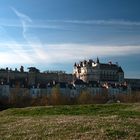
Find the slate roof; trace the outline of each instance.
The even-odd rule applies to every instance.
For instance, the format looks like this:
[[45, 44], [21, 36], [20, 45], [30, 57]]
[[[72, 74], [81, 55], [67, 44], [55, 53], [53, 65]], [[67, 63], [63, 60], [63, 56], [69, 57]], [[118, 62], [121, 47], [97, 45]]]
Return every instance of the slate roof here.
[[100, 63], [100, 68], [103, 69], [118, 69], [118, 66], [115, 64], [106, 64]]
[[118, 72], [122, 72], [123, 74], [123, 71], [121, 67], [120, 66]]
[[77, 85], [85, 85], [86, 84], [83, 80], [79, 79], [75, 80], [74, 84]]

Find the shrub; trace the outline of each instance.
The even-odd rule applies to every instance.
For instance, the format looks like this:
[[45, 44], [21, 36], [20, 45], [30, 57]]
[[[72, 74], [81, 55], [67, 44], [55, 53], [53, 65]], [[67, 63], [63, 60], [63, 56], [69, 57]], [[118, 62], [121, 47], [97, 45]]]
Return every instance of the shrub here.
[[130, 94], [126, 94], [122, 93], [116, 95], [116, 99], [121, 101], [122, 102], [127, 103], [131, 103], [140, 102], [140, 92], [136, 91], [134, 91]]
[[87, 91], [82, 91], [78, 98], [78, 103], [81, 104], [91, 104], [92, 102], [92, 100], [93, 96]]
[[54, 105], [58, 105], [63, 104], [62, 101], [62, 95], [61, 94], [59, 85], [56, 85], [56, 86], [52, 88], [52, 91], [50, 97], [50, 104]]

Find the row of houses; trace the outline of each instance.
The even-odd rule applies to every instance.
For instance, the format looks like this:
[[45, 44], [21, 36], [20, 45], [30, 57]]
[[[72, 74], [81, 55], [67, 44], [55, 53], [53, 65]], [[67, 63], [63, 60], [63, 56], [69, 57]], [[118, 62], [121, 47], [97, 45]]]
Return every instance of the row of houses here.
[[127, 94], [127, 93], [131, 93], [131, 87], [125, 83], [122, 84], [110, 83], [105, 82], [107, 83], [102, 84], [96, 81], [85, 82], [79, 79], [75, 80], [72, 84], [69, 84], [65, 82], [56, 82], [54, 81], [50, 83], [46, 84], [46, 88], [44, 85], [43, 87], [39, 84], [33, 85], [33, 86], [29, 88], [25, 88], [20, 86], [14, 87], [10, 87], [10, 85], [3, 85], [5, 84], [0, 85], [0, 97], [5, 97], [3, 96], [10, 97], [11, 94], [17, 92], [22, 95], [22, 94], [27, 93], [31, 96], [34, 97], [38, 97], [43, 95], [47, 95], [49, 96], [52, 92], [53, 88], [57, 86], [59, 89], [61, 94], [65, 95], [66, 96], [74, 97], [79, 95], [82, 91], [87, 91], [92, 94], [98, 94], [107, 93], [111, 95], [122, 93]]
[[40, 72], [40, 70], [34, 67], [29, 67], [29, 71], [24, 71], [24, 67], [22, 65], [20, 69], [21, 70], [14, 69], [16, 70], [12, 70], [8, 68], [4, 69], [0, 69], [0, 97], [6, 96], [8, 97], [14, 92], [20, 91], [19, 93], [21, 94], [26, 92], [30, 94], [31, 96], [36, 97], [40, 96], [44, 94], [50, 95], [52, 91], [52, 90], [56, 85], [59, 86], [60, 92], [65, 95], [73, 97], [79, 95], [82, 91], [86, 90], [92, 94], [103, 93], [115, 94], [122, 93], [131, 93], [131, 90], [140, 90], [140, 80], [138, 79], [125, 79], [124, 76], [124, 72], [122, 68], [117, 64], [119, 63], [113, 64], [112, 62], [106, 63], [101, 63], [98, 57], [96, 61], [92, 60], [91, 59], [82, 61], [79, 63], [75, 63], [73, 67], [73, 72], [72, 74], [68, 74], [63, 71], [48, 71]]

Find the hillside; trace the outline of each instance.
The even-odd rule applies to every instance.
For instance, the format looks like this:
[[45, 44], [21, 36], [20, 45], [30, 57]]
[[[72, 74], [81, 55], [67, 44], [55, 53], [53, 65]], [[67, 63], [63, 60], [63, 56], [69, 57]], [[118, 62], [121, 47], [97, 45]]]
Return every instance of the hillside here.
[[39, 107], [17, 108], [13, 108], [5, 110], [0, 112], [0, 139], [2, 140], [7, 139], [11, 140], [22, 139], [32, 139], [30, 140], [39, 139], [44, 139], [42, 140], [49, 139], [78, 139], [89, 140], [94, 138], [98, 140], [103, 139], [138, 139], [140, 136], [140, 104], [108, 104], [104, 105], [84, 105], [62, 106], [55, 106]]

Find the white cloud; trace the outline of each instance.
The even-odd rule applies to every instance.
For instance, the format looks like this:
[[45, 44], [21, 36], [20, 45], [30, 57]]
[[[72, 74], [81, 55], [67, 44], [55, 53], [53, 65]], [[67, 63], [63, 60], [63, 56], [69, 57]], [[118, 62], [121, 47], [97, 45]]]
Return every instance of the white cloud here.
[[23, 26], [25, 31], [27, 29], [25, 28], [30, 28], [39, 29], [37, 28], [44, 29], [60, 29], [58, 30], [62, 29], [62, 30], [66, 28], [62, 26], [64, 25], [59, 24], [53, 21], [51, 22], [48, 20], [32, 20], [27, 16], [25, 15], [24, 17], [24, 14], [18, 12], [16, 9], [12, 8], [12, 9], [17, 16], [21, 18], [20, 19], [24, 19], [26, 20], [22, 21], [23, 22], [21, 25], [21, 20], [20, 21], [19, 23], [19, 19], [11, 19], [4, 18], [0, 18], [0, 26], [3, 27], [17, 27], [22, 28]]
[[[4, 63], [9, 64], [9, 63], [14, 64], [18, 64], [16, 63], [23, 64], [38, 64], [47, 65], [57, 63], [65, 63], [72, 62], [85, 59], [98, 57], [119, 56], [127, 56], [135, 54], [140, 54], [140, 46], [100, 46], [84, 44], [43, 44], [44, 48], [42, 49], [39, 47], [37, 46], [41, 45], [35, 42], [34, 41], [34, 45], [32, 41], [32, 44], [35, 48], [36, 46], [36, 51], [38, 51], [38, 53], [31, 49], [26, 51], [27, 50], [22, 51], [24, 50], [19, 49], [17, 53], [7, 52], [1, 52], [0, 55], [0, 63]], [[26, 46], [30, 45], [28, 44], [24, 45]], [[0, 44], [0, 48], [1, 46], [3, 44]]]
[[136, 21], [132, 21], [120, 20], [50, 20], [50, 22], [63, 22], [67, 23], [80, 24], [91, 24], [96, 25], [94, 24], [101, 25], [114, 25], [129, 26], [140, 26], [140, 22]]
[[[84, 44], [43, 44], [36, 35], [32, 34], [28, 34], [28, 28], [32, 25], [32, 21], [29, 17], [13, 8], [12, 9], [18, 17], [21, 23], [21, 26], [23, 30], [23, 36], [25, 40], [25, 44], [19, 43], [12, 38], [8, 36], [5, 30], [1, 29], [5, 36], [9, 42], [10, 43], [6, 42], [0, 43], [0, 50], [2, 50], [2, 48], [6, 47], [11, 51], [6, 51], [0, 52], [0, 63], [3, 64], [18, 64], [16, 63], [23, 64], [42, 64], [47, 65], [45, 64], [62, 63], [66, 63], [75, 61], [83, 59], [86, 59], [99, 56], [99, 57], [112, 56], [122, 56], [136, 54], [140, 54], [140, 46], [128, 46], [130, 45], [124, 46], [107, 46], [101, 45], [103, 46]], [[96, 20], [94, 21], [73, 21], [66, 20], [62, 22], [66, 22], [82, 24], [110, 24], [131, 25], [135, 25], [139, 26], [140, 24], [139, 22], [113, 21]], [[57, 21], [47, 21], [50, 22], [61, 22], [61, 21], [55, 20]], [[41, 25], [37, 25], [38, 27], [43, 25], [39, 24]]]
[[29, 17], [24, 14], [21, 13], [16, 10], [15, 8], [11, 7], [11, 8], [15, 13], [21, 20], [22, 25], [23, 29], [23, 34], [26, 32], [27, 28], [27, 23], [31, 23], [32, 21]]
[[53, 56], [52, 63], [53, 61], [58, 62], [56, 61], [62, 62], [66, 62], [70, 61], [79, 60], [81, 59], [94, 57], [101, 56], [103, 57], [108, 56], [122, 56], [136, 54], [140, 54], [140, 46], [98, 46], [94, 45], [78, 44], [59, 44], [55, 45], [51, 44], [53, 45], [47, 45], [47, 49], [50, 57]]
[[28, 57], [24, 56], [24, 53], [20, 52], [20, 55], [15, 54], [17, 53], [7, 52], [0, 52], [0, 65], [4, 65], [8, 66], [10, 64], [20, 64], [18, 65], [25, 64], [33, 64], [33, 62], [30, 58], [32, 57]]
[[17, 9], [12, 8], [12, 9], [20, 19], [25, 19], [22, 22], [22, 26], [19, 22], [19, 20], [7, 19], [0, 19], [0, 26], [15, 27], [24, 27], [24, 31], [27, 28], [37, 28], [35, 29], [39, 28], [42, 29], [40, 28], [47, 29], [58, 29], [62, 30], [67, 29], [67, 24], [75, 24], [75, 26], [80, 24], [87, 25], [98, 25], [102, 26], [102, 25], [119, 26], [129, 26], [138, 27], [140, 26], [140, 22], [138, 21], [119, 20], [101, 20], [103, 19], [99, 20], [32, 20], [27, 16], [26, 15], [21, 13], [16, 10]]
[[25, 48], [25, 44], [17, 43], [19, 42], [15, 41], [12, 37], [11, 38], [3, 27], [0, 31], [0, 38], [2, 39], [0, 43], [0, 61], [1, 65], [3, 63], [7, 64], [11, 63], [15, 63], [13, 64], [21, 62], [22, 63], [26, 63], [28, 61], [29, 63], [33, 63], [33, 60], [31, 56], [30, 58], [30, 54], [29, 50], [26, 50]]
[[15, 13], [19, 18], [21, 22], [23, 30], [23, 36], [30, 48], [32, 48], [32, 52], [33, 52], [35, 58], [41, 59], [42, 61], [44, 60], [48, 60], [49, 58], [47, 57], [47, 53], [45, 51], [43, 47], [43, 45], [37, 36], [36, 36], [32, 34], [28, 34], [28, 23], [29, 25], [32, 21], [29, 17], [22, 13], [21, 13], [15, 9], [13, 8], [12, 8]]

